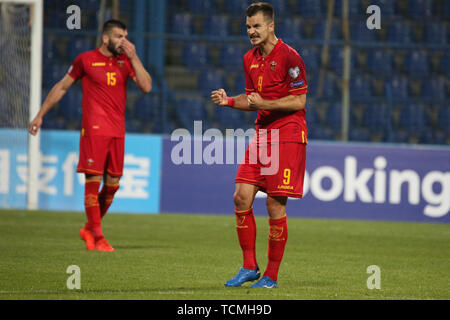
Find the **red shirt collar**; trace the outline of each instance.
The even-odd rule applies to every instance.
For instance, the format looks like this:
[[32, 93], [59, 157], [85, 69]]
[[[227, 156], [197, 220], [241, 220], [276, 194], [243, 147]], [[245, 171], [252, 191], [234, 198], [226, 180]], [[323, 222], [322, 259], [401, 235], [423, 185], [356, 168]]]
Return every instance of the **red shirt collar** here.
[[276, 44], [270, 53], [270, 54], [265, 57], [262, 56], [259, 48], [256, 48], [256, 56], [258, 60], [263, 59], [269, 59], [273, 57], [273, 56], [278, 50], [281, 46], [283, 42], [281, 38], [278, 38], [278, 40]]

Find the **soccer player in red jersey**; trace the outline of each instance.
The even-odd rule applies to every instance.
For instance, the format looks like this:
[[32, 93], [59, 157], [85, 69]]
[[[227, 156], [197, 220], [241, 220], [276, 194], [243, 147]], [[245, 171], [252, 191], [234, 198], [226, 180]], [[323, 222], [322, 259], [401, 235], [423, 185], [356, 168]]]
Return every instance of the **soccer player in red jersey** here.
[[[230, 98], [222, 88], [212, 92], [211, 97], [215, 104], [245, 111], [258, 111], [255, 136], [246, 152], [245, 157], [238, 170], [235, 182], [235, 192], [233, 197], [235, 206], [236, 226], [239, 241], [243, 254], [243, 265], [239, 270], [235, 277], [225, 283], [226, 286], [240, 286], [245, 282], [259, 279], [260, 273], [256, 258], [255, 250], [256, 228], [252, 205], [256, 194], [260, 190], [267, 193], [267, 208], [270, 225], [267, 268], [262, 278], [250, 287], [255, 288], [276, 288], [279, 267], [283, 256], [287, 239], [286, 205], [288, 197], [302, 198], [307, 138], [307, 129], [305, 117], [305, 109], [307, 86], [304, 63], [299, 54], [293, 49], [275, 36], [274, 27], [274, 9], [269, 3], [258, 2], [249, 6], [246, 13], [246, 23], [248, 35], [254, 48], [247, 52], [243, 59], [246, 84], [245, 94]], [[276, 172], [268, 174], [263, 171], [269, 165], [258, 156], [262, 154], [269, 154], [278, 149], [278, 157], [272, 160], [275, 164]], [[255, 151], [258, 161], [252, 161]]]
[[[88, 222], [80, 231], [80, 236], [85, 241], [87, 250], [114, 251], [113, 247], [105, 240], [101, 227], [101, 220], [113, 201], [114, 195], [119, 188], [119, 180], [122, 175], [124, 159], [125, 121], [126, 95], [128, 78], [132, 78], [142, 92], [147, 93], [152, 90], [152, 78], [143, 66], [136, 52], [135, 46], [127, 40], [127, 29], [125, 24], [117, 20], [108, 20], [103, 24], [102, 44], [99, 48], [82, 53], [75, 59], [67, 74], [50, 91], [37, 115], [30, 124], [29, 131], [34, 136], [42, 125], [44, 115], [60, 101], [67, 91], [77, 80], [81, 78], [83, 91], [82, 106], [82, 123], [79, 160], [77, 171], [85, 174], [85, 197], [84, 203]], [[103, 188], [99, 190], [103, 178]]]

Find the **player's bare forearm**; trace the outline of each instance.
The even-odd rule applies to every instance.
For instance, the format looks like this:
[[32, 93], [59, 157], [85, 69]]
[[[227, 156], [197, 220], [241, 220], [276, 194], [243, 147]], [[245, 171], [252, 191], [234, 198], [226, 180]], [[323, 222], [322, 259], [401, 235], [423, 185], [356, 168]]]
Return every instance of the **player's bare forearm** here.
[[152, 89], [152, 79], [150, 75], [145, 69], [142, 63], [137, 55], [134, 56], [134, 57], [130, 59], [131, 64], [133, 68], [135, 75], [135, 76], [134, 80], [139, 89], [144, 93], [149, 93]]
[[246, 94], [242, 94], [232, 98], [235, 100], [235, 103], [233, 107], [234, 109], [238, 109], [244, 111], [249, 111], [249, 112], [253, 111], [257, 111], [257, 109], [250, 107], [248, 103], [247, 96]]
[[67, 74], [64, 78], [53, 86], [42, 105], [42, 106], [38, 113], [35, 117], [31, 122], [29, 127], [29, 131], [32, 135], [36, 135], [37, 131], [38, 131], [42, 124], [43, 118], [62, 98], [66, 93], [71, 86], [75, 81], [73, 78], [68, 75]]
[[306, 102], [306, 94], [300, 95], [289, 95], [285, 97], [279, 99], [273, 100], [268, 100], [262, 99], [260, 95], [256, 93], [252, 93], [252, 94], [248, 96], [248, 100], [249, 106], [257, 109], [264, 110], [282, 111], [289, 112], [298, 111], [305, 108]]

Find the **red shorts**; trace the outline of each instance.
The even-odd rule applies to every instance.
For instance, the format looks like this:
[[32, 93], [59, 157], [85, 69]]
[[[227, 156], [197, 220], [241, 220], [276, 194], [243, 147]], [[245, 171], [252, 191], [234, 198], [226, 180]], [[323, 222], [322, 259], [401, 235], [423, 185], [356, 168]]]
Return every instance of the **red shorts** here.
[[[283, 196], [297, 198], [302, 198], [303, 192], [303, 184], [305, 171], [306, 149], [306, 144], [291, 142], [287, 142], [276, 145], [267, 144], [262, 147], [248, 147], [245, 154], [244, 161], [240, 166], [238, 170], [235, 182], [254, 185], [260, 187], [260, 191], [262, 191], [273, 197], [278, 196]], [[276, 153], [275, 147], [278, 147], [278, 156]]]
[[101, 136], [81, 136], [80, 141], [80, 148], [79, 161], [77, 169], [77, 172], [79, 172], [96, 175], [103, 175], [105, 171], [112, 176], [121, 177], [123, 172], [124, 158], [124, 148], [125, 138]]

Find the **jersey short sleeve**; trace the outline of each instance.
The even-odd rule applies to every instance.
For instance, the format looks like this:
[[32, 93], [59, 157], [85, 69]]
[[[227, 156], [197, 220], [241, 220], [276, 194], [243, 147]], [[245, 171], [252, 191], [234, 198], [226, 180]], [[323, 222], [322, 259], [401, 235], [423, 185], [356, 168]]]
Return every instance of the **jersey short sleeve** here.
[[305, 66], [303, 60], [297, 52], [290, 52], [287, 57], [287, 69], [288, 75], [286, 79], [288, 87], [288, 91], [290, 95], [299, 95], [306, 94], [308, 86], [307, 83]]
[[78, 55], [71, 66], [69, 68], [67, 73], [75, 80], [77, 80], [83, 77], [85, 73], [83, 64], [82, 57], [81, 55]]

